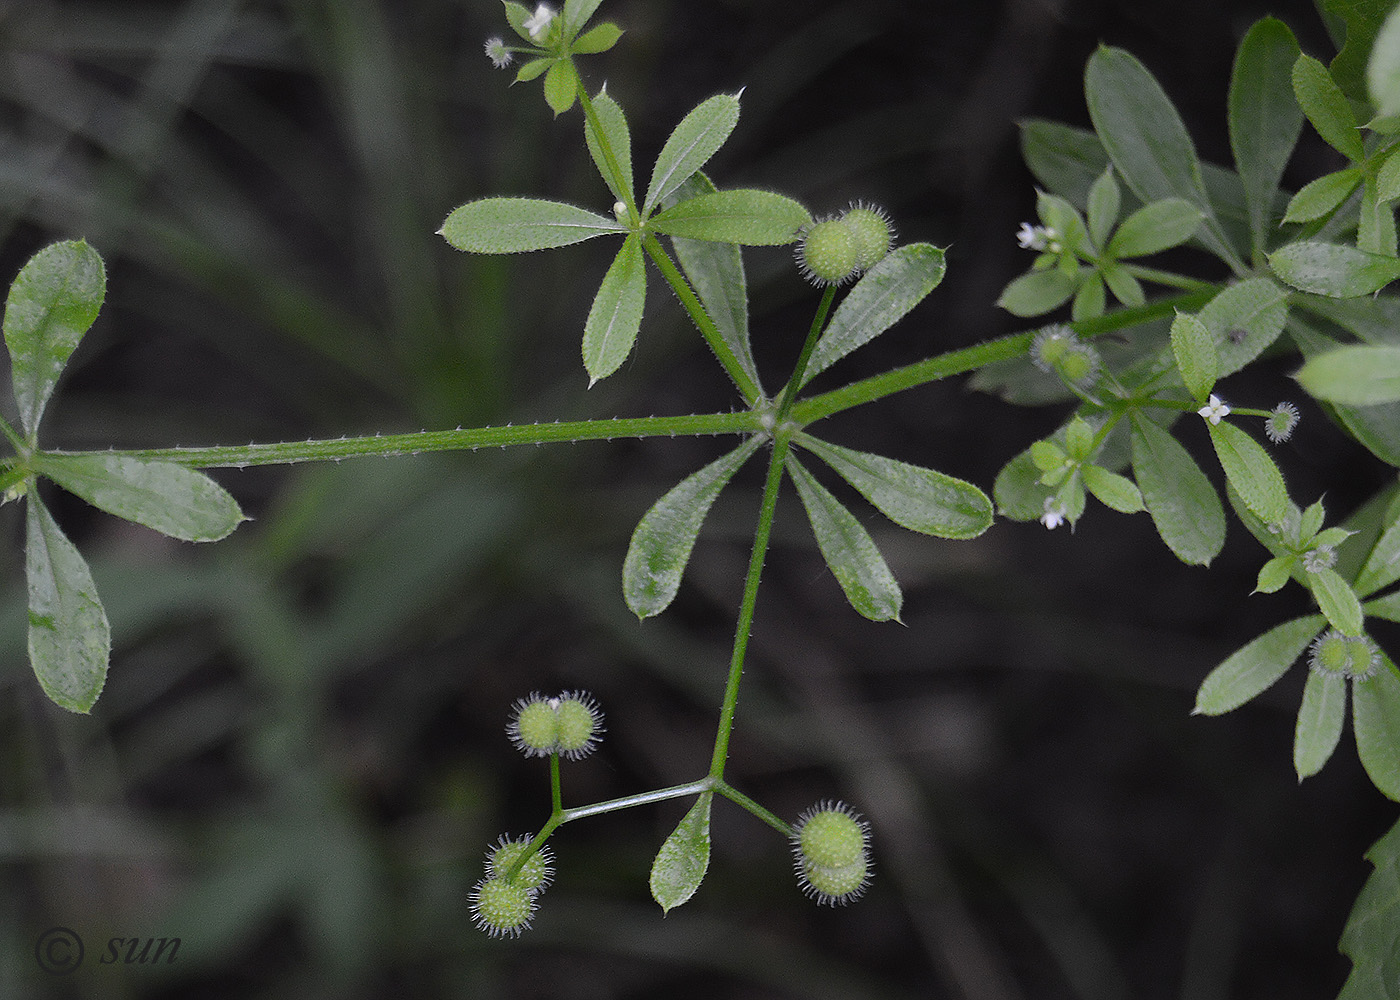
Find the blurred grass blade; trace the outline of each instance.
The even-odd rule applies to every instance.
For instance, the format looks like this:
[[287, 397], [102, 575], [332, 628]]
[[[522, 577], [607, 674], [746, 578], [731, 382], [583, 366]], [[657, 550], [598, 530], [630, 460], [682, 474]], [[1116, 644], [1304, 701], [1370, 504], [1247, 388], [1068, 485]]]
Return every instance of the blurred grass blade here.
[[1349, 345], [1309, 358], [1295, 377], [1313, 397], [1331, 402], [1355, 406], [1368, 406], [1400, 400], [1400, 347], [1373, 345]]

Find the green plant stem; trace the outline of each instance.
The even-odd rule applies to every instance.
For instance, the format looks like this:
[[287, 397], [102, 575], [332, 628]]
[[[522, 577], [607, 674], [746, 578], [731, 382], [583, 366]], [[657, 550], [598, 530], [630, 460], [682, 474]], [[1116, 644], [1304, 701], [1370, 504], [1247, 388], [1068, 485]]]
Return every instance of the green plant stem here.
[[779, 432], [774, 439], [757, 526], [736, 626], [732, 655], [722, 704], [709, 775], [718, 782], [723, 779], [750, 631], [754, 616], [758, 590], [772, 526], [790, 438], [790, 434]]
[[429, 452], [475, 450], [479, 448], [663, 436], [752, 433], [762, 429], [757, 413], [743, 412], [526, 424], [464, 429], [246, 445], [76, 452], [82, 454], [112, 455], [150, 461], [162, 461], [195, 468], [235, 468], [364, 457], [402, 456]]
[[1128, 273], [1137, 278], [1160, 285], [1190, 291], [1199, 291], [1218, 287], [1210, 282], [1171, 272], [1136, 264], [1120, 262], [1120, 266]]
[[783, 392], [777, 411], [777, 419], [782, 420], [788, 416], [796, 399], [796, 395], [803, 382], [810, 357], [823, 330], [836, 292], [836, 285], [828, 285], [820, 302], [802, 349], [796, 362], [791, 376]]
[[735, 789], [723, 780], [714, 780], [713, 785], [714, 791], [739, 805], [775, 829], [785, 837], [791, 839], [794, 834], [792, 826], [752, 799]]
[[562, 788], [559, 759], [558, 754], [550, 754], [551, 793], [552, 803], [552, 814], [562, 813]]
[[749, 406], [753, 406], [762, 396], [761, 389], [745, 371], [739, 360], [703, 307], [679, 270], [655, 235], [647, 232], [642, 241], [643, 247], [674, 292]]
[[[796, 423], [804, 426], [847, 409], [940, 379], [968, 372], [994, 362], [1010, 360], [1025, 354], [1034, 338], [1034, 331], [1026, 331], [939, 355], [907, 366], [889, 371], [801, 401], [793, 406], [791, 416]], [[1177, 309], [1190, 310], [1199, 308], [1217, 293], [1219, 286], [1212, 285], [1207, 288], [1164, 298], [1139, 307], [1128, 308], [1068, 324], [1081, 336], [1093, 337], [1170, 315]]]

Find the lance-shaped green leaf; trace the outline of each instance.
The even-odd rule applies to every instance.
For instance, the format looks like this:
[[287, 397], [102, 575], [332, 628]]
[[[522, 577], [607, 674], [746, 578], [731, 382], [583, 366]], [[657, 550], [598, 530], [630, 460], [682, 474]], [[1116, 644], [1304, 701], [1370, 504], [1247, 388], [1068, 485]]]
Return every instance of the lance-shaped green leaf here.
[[1218, 360], [1214, 340], [1204, 324], [1193, 314], [1176, 312], [1170, 331], [1171, 344], [1180, 374], [1187, 389], [1198, 401], [1204, 401], [1214, 387], [1217, 378]]
[[759, 446], [761, 439], [755, 435], [737, 448], [692, 474], [656, 501], [639, 522], [631, 538], [623, 569], [623, 592], [628, 607], [641, 619], [658, 614], [670, 604], [678, 590], [683, 573], [704, 520], [715, 500], [734, 474]]
[[1345, 96], [1324, 65], [1316, 59], [1305, 54], [1298, 57], [1292, 70], [1292, 85], [1299, 105], [1314, 128], [1326, 142], [1353, 162], [1364, 160], [1364, 151], [1357, 120]]
[[889, 253], [860, 279], [837, 308], [812, 353], [803, 380], [804, 384], [816, 374], [885, 331], [910, 311], [938, 285], [946, 271], [943, 251], [927, 243], [915, 243], [899, 247]]
[[1339, 950], [1351, 959], [1353, 966], [1337, 1000], [1396, 1000], [1395, 956], [1400, 953], [1400, 821], [1385, 834], [1364, 855], [1374, 868], [1354, 904], [1340, 939]]
[[568, 49], [576, 54], [597, 54], [611, 49], [622, 36], [623, 30], [618, 26], [610, 22], [605, 22], [597, 25], [571, 43]]
[[1195, 234], [1203, 219], [1203, 212], [1191, 202], [1178, 198], [1167, 198], [1147, 204], [1124, 219], [1108, 243], [1107, 253], [1116, 259], [1150, 255], [1184, 243]]
[[686, 116], [667, 139], [655, 163], [642, 211], [643, 216], [649, 216], [656, 205], [702, 167], [727, 139], [737, 123], [740, 108], [738, 96], [721, 94], [704, 101]]
[[1089, 189], [1087, 203], [1087, 219], [1089, 234], [1095, 248], [1101, 249], [1106, 245], [1119, 214], [1121, 206], [1121, 190], [1114, 177], [1111, 165], [1094, 182]]
[[570, 37], [576, 36], [599, 6], [602, 0], [566, 0], [561, 13], [565, 34]]
[[1400, 521], [1393, 522], [1383, 531], [1368, 555], [1353, 585], [1358, 596], [1366, 597], [1400, 579]]
[[[1342, 404], [1332, 404], [1333, 412], [1356, 439], [1384, 461], [1400, 467], [1400, 401], [1369, 406], [1355, 407]], [[1318, 332], [1296, 315], [1289, 315], [1289, 334], [1307, 359], [1340, 348], [1338, 342]]]
[[1151, 73], [1128, 51], [1102, 46], [1090, 57], [1085, 74], [1086, 99], [1091, 119], [1105, 150], [1126, 184], [1146, 204], [1168, 198], [1182, 198], [1196, 206], [1204, 216], [1200, 237], [1204, 244], [1234, 268], [1243, 267], [1214, 215], [1195, 148], [1174, 106]]
[[860, 614], [874, 621], [898, 620], [902, 602], [902, 594], [897, 582], [867, 531], [844, 506], [807, 471], [790, 450], [786, 460], [786, 465], [806, 510], [820, 550], [850, 603]]
[[1225, 536], [1225, 517], [1219, 498], [1208, 479], [1184, 448], [1167, 431], [1135, 413], [1132, 418], [1132, 461], [1135, 479], [1154, 524], [1166, 544], [1181, 560], [1189, 564], [1207, 565], [1220, 552]]
[[1308, 584], [1320, 609], [1334, 628], [1348, 636], [1358, 636], [1362, 634], [1364, 617], [1359, 600], [1350, 585], [1333, 569], [1323, 567], [1307, 573]]
[[1312, 241], [1301, 241], [1289, 244], [1269, 255], [1269, 263], [1275, 274], [1288, 284], [1300, 290], [1337, 298], [1354, 297], [1374, 293], [1400, 276], [1400, 259], [1367, 252], [1350, 246]]
[[32, 440], [58, 380], [79, 341], [95, 320], [105, 296], [105, 270], [100, 256], [82, 240], [52, 244], [35, 254], [23, 267], [10, 288], [3, 319], [4, 336], [11, 359], [14, 391], [22, 426]]
[[1355, 406], [1367, 406], [1400, 400], [1400, 347], [1373, 345], [1349, 345], [1309, 358], [1295, 377], [1313, 397], [1332, 402]]
[[1334, 210], [1362, 183], [1363, 173], [1359, 167], [1349, 167], [1319, 177], [1305, 185], [1289, 201], [1283, 222], [1309, 222], [1321, 218]]
[[1243, 368], [1276, 340], [1282, 331], [1289, 314], [1287, 292], [1270, 278], [1251, 278], [1231, 285], [1219, 293], [1197, 313], [1197, 317], [1211, 333], [1217, 355], [1217, 378], [1223, 378]]
[[1073, 296], [1079, 287], [1077, 280], [1057, 268], [1045, 270], [1033, 270], [1014, 279], [1007, 285], [997, 301], [996, 305], [1019, 317], [1032, 317], [1041, 315], [1061, 306]]
[[451, 212], [439, 233], [453, 246], [460, 250], [477, 253], [514, 253], [566, 246], [599, 236], [627, 231], [625, 227], [617, 221], [572, 205], [539, 199], [493, 197], [470, 202]]
[[1346, 716], [1347, 680], [1343, 675], [1317, 670], [1311, 670], [1306, 683], [1295, 726], [1294, 765], [1299, 781], [1317, 773], [1332, 755], [1340, 738]]
[[86, 562], [51, 517], [33, 489], [27, 500], [26, 568], [29, 618], [28, 645], [31, 665], [43, 690], [59, 707], [86, 714], [95, 703], [105, 682], [111, 647], [109, 624]]
[[810, 220], [810, 215], [800, 203], [772, 192], [747, 189], [736, 189], [703, 194], [678, 203], [652, 217], [648, 228], [671, 236], [752, 246], [783, 245], [794, 241], [800, 228]]
[[206, 474], [170, 463], [145, 461], [114, 455], [88, 454], [84, 455], [40, 454], [35, 456], [36, 470], [100, 509], [181, 540], [201, 542], [219, 540], [233, 531], [245, 518], [233, 497]]
[[1229, 482], [1249, 509], [1266, 524], [1281, 524], [1289, 512], [1290, 503], [1283, 478], [1272, 459], [1258, 442], [1242, 429], [1228, 422], [1207, 425], [1213, 445]]
[[1193, 714], [1218, 715], [1231, 711], [1251, 700], [1275, 683], [1298, 658], [1326, 623], [1321, 615], [1308, 615], [1277, 626], [1243, 646], [1210, 672], [1199, 688]]
[[592, 384], [616, 371], [631, 351], [640, 327], [645, 302], [645, 269], [640, 235], [630, 234], [604, 277], [587, 318], [582, 345], [583, 359]]
[[1291, 86], [1291, 69], [1299, 54], [1299, 46], [1290, 28], [1277, 18], [1265, 17], [1255, 23], [1241, 41], [1233, 67], [1228, 100], [1228, 121], [1230, 140], [1247, 205], [1254, 252], [1265, 252], [1276, 190], [1301, 131], [1302, 117]]
[[623, 109], [604, 89], [591, 101], [596, 116], [585, 116], [585, 140], [591, 156], [600, 174], [617, 200], [627, 203], [632, 198], [633, 180], [630, 131]]
[[1298, 562], [1297, 557], [1290, 555], [1272, 557], [1261, 567], [1256, 579], [1255, 592], [1260, 593], [1274, 593], [1281, 589], [1291, 577]]
[[1394, 664], [1386, 654], [1380, 652], [1381, 666], [1373, 677], [1352, 682], [1353, 726], [1358, 752], [1364, 767], [1376, 788], [1391, 799], [1400, 801], [1400, 681]]
[[820, 457], [892, 521], [911, 530], [943, 538], [966, 539], [978, 536], [992, 524], [993, 513], [990, 499], [974, 485], [931, 469], [838, 446], [804, 435], [801, 439], [802, 446]]
[[555, 61], [549, 68], [545, 76], [543, 90], [546, 101], [556, 117], [572, 107], [576, 99], [580, 81], [577, 71], [571, 60], [562, 58]]
[[1084, 465], [1083, 470], [1084, 482], [1089, 491], [1101, 502], [1110, 508], [1121, 513], [1134, 513], [1145, 509], [1140, 491], [1137, 486], [1124, 476], [1119, 475], [1097, 465]]
[[710, 854], [710, 819], [713, 794], [709, 791], [702, 793], [674, 830], [663, 843], [654, 860], [650, 876], [650, 888], [653, 897], [666, 913], [688, 901], [698, 889], [707, 871]]
[[[749, 333], [746, 277], [741, 252], [735, 244], [673, 238], [672, 242], [681, 267], [709, 316], [745, 372], [756, 386], [761, 384], [752, 352]], [[717, 190], [703, 172], [697, 172], [674, 192], [671, 198], [679, 202]]]

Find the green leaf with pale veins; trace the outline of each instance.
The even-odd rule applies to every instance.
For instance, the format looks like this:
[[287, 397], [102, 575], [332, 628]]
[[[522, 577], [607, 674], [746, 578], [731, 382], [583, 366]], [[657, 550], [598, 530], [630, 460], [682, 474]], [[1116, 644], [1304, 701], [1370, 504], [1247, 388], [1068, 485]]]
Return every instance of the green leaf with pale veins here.
[[1203, 219], [1203, 212], [1191, 202], [1178, 198], [1169, 198], [1150, 203], [1135, 211], [1125, 219], [1109, 241], [1106, 253], [1115, 258], [1126, 258], [1151, 255], [1184, 243], [1196, 233]]
[[1207, 565], [1220, 552], [1225, 536], [1225, 517], [1219, 498], [1209, 480], [1184, 448], [1167, 431], [1135, 413], [1132, 418], [1132, 461], [1134, 476], [1148, 511], [1164, 542], [1183, 561], [1189, 564]]
[[592, 384], [617, 370], [631, 351], [639, 330], [644, 308], [645, 294], [645, 269], [640, 236], [634, 233], [628, 236], [600, 286], [586, 321], [582, 347], [583, 359]]
[[1308, 615], [1277, 626], [1243, 646], [1210, 672], [1199, 688], [1193, 714], [1218, 715], [1231, 711], [1251, 700], [1275, 683], [1298, 658], [1326, 623], [1322, 615]]
[[908, 529], [943, 538], [966, 539], [978, 536], [991, 525], [993, 513], [990, 499], [974, 485], [931, 469], [834, 445], [803, 434], [800, 442], [803, 447], [820, 457], [892, 521]]
[[1249, 509], [1266, 525], [1282, 523], [1288, 514], [1290, 503], [1282, 476], [1272, 459], [1259, 443], [1246, 432], [1233, 424], [1223, 421], [1218, 424], [1208, 424], [1208, 430], [1218, 458], [1229, 482]]
[[707, 791], [702, 793], [674, 830], [663, 843], [654, 860], [650, 876], [650, 888], [653, 897], [666, 913], [689, 900], [698, 889], [707, 871], [710, 855], [710, 821], [713, 793]]
[[1265, 17], [1254, 23], [1241, 42], [1233, 65], [1228, 101], [1228, 119], [1230, 142], [1246, 199], [1253, 247], [1257, 255], [1266, 252], [1275, 195], [1281, 178], [1301, 132], [1302, 116], [1291, 86], [1291, 69], [1299, 54], [1299, 46], [1289, 26], [1274, 17]]
[[105, 268], [98, 253], [81, 240], [53, 244], [36, 253], [23, 267], [10, 288], [3, 319], [3, 332], [11, 360], [14, 391], [22, 426], [32, 440], [58, 380], [77, 345], [96, 318], [105, 296]]
[[1241, 369], [1275, 341], [1282, 331], [1289, 315], [1287, 292], [1270, 278], [1250, 278], [1231, 285], [1216, 295], [1197, 313], [1197, 317], [1211, 333], [1215, 345], [1217, 358], [1217, 378], [1224, 378]]
[[[626, 203], [633, 193], [633, 178], [630, 129], [623, 108], [604, 90], [592, 99], [595, 117], [585, 116], [585, 134], [586, 144], [596, 167], [616, 199]], [[604, 149], [611, 152], [612, 166]], [[594, 128], [594, 117], [599, 127]]]
[[1363, 173], [1359, 167], [1350, 167], [1320, 176], [1304, 186], [1290, 199], [1283, 222], [1307, 222], [1322, 218], [1337, 208], [1362, 183]]
[[648, 225], [650, 229], [675, 237], [722, 242], [751, 246], [785, 245], [794, 241], [800, 228], [810, 220], [810, 215], [800, 203], [775, 193], [760, 190], [736, 189], [704, 194], [685, 200], [653, 216]]
[[898, 620], [902, 602], [902, 594], [896, 580], [869, 534], [853, 515], [802, 466], [790, 450], [785, 463], [807, 512], [820, 550], [850, 603], [860, 614], [874, 621]]
[[1218, 359], [1214, 341], [1210, 333], [1198, 317], [1188, 313], [1176, 312], [1170, 331], [1171, 345], [1183, 382], [1190, 393], [1199, 401], [1204, 401], [1214, 387], [1218, 370]]
[[1400, 276], [1400, 260], [1381, 254], [1370, 253], [1350, 246], [1312, 241], [1300, 241], [1283, 246], [1268, 256], [1269, 264], [1276, 275], [1291, 286], [1300, 290], [1336, 298], [1344, 298], [1373, 294]]
[[1313, 57], [1303, 54], [1297, 58], [1291, 73], [1293, 88], [1299, 105], [1314, 128], [1326, 142], [1353, 162], [1361, 162], [1365, 157], [1357, 120], [1347, 99], [1325, 66]]
[[1332, 755], [1340, 738], [1346, 716], [1347, 680], [1342, 675], [1312, 669], [1309, 673], [1295, 726], [1294, 765], [1299, 781], [1318, 773]]
[[1102, 503], [1112, 509], [1121, 513], [1133, 513], [1145, 510], [1140, 490], [1131, 480], [1096, 465], [1085, 465], [1083, 469], [1085, 486]]
[[604, 235], [626, 232], [626, 227], [616, 221], [578, 207], [562, 203], [536, 199], [494, 197], [470, 202], [459, 207], [450, 214], [439, 232], [456, 249], [476, 253], [514, 253], [566, 246]]
[[546, 102], [553, 111], [556, 117], [571, 108], [576, 101], [580, 80], [576, 69], [570, 60], [561, 58], [555, 61], [549, 68], [545, 76], [543, 89]]
[[1353, 727], [1359, 756], [1364, 767], [1376, 788], [1389, 798], [1400, 801], [1400, 681], [1394, 664], [1386, 654], [1380, 652], [1381, 665], [1373, 677], [1352, 682]]
[[[734, 244], [671, 237], [679, 263], [709, 316], [755, 386], [761, 385], [750, 342], [746, 277], [740, 248]], [[717, 190], [704, 172], [697, 172], [671, 194], [671, 198], [678, 202]]]
[[1199, 237], [1206, 246], [1234, 268], [1243, 266], [1215, 216], [1194, 145], [1175, 107], [1150, 72], [1133, 55], [1121, 49], [1102, 46], [1090, 58], [1085, 72], [1086, 101], [1093, 125], [1119, 176], [1145, 204], [1168, 198], [1183, 198], [1204, 213]]
[[1337, 1000], [1400, 1000], [1400, 822], [1398, 822], [1370, 848], [1364, 857], [1375, 867], [1356, 899], [1341, 936], [1339, 949], [1352, 960], [1353, 966]]
[[111, 651], [110, 627], [86, 562], [54, 521], [32, 488], [27, 499], [26, 538], [26, 567], [29, 621], [28, 646], [31, 665], [43, 690], [56, 705], [75, 712], [86, 713], [93, 707], [104, 685]]
[[86, 454], [37, 454], [34, 460], [36, 470], [105, 512], [143, 525], [177, 539], [201, 542], [218, 540], [228, 535], [245, 519], [235, 499], [205, 473], [170, 463], [145, 461], [114, 455]]
[[1400, 400], [1400, 347], [1376, 345], [1349, 345], [1309, 358], [1295, 376], [1305, 390], [1315, 397], [1331, 402], [1355, 406], [1368, 406]]
[[818, 373], [888, 329], [915, 307], [939, 284], [945, 272], [944, 251], [927, 243], [915, 243], [896, 248], [864, 274], [836, 309], [811, 355], [803, 379], [804, 384]]
[[658, 614], [670, 604], [678, 590], [683, 573], [704, 520], [715, 500], [734, 474], [759, 446], [761, 439], [755, 435], [737, 448], [692, 474], [660, 498], [645, 514], [634, 531], [623, 566], [623, 590], [627, 606], [641, 619]]
[[649, 216], [653, 208], [703, 166], [728, 138], [738, 121], [740, 108], [738, 96], [721, 94], [704, 101], [686, 116], [667, 139], [655, 163], [642, 211], [644, 217]]
[[1355, 637], [1362, 634], [1364, 616], [1357, 596], [1348, 583], [1333, 569], [1324, 567], [1306, 573], [1311, 591], [1321, 610], [1335, 629], [1346, 635]]

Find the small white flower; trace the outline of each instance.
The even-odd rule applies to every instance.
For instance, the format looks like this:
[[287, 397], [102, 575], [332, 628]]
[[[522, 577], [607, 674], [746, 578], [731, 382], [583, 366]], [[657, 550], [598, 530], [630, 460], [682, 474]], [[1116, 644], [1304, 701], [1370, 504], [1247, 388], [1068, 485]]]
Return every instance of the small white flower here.
[[1066, 522], [1067, 512], [1063, 505], [1056, 498], [1047, 498], [1044, 503], [1044, 512], [1040, 520], [1047, 529], [1052, 530]]
[[496, 69], [504, 69], [512, 60], [512, 55], [506, 48], [502, 39], [494, 36], [485, 43], [484, 48], [486, 54]]
[[542, 42], [547, 34], [551, 23], [555, 15], [555, 10], [544, 4], [539, 4], [533, 15], [524, 22], [523, 26], [532, 39], [537, 42]]
[[1207, 404], [1196, 412], [1212, 425], [1218, 425], [1223, 417], [1227, 416], [1231, 411], [1230, 407], [1221, 401], [1218, 396], [1211, 394]]
[[1043, 230], [1026, 222], [1022, 222], [1017, 233], [1018, 246], [1023, 249], [1041, 250], [1045, 249], [1046, 242]]

